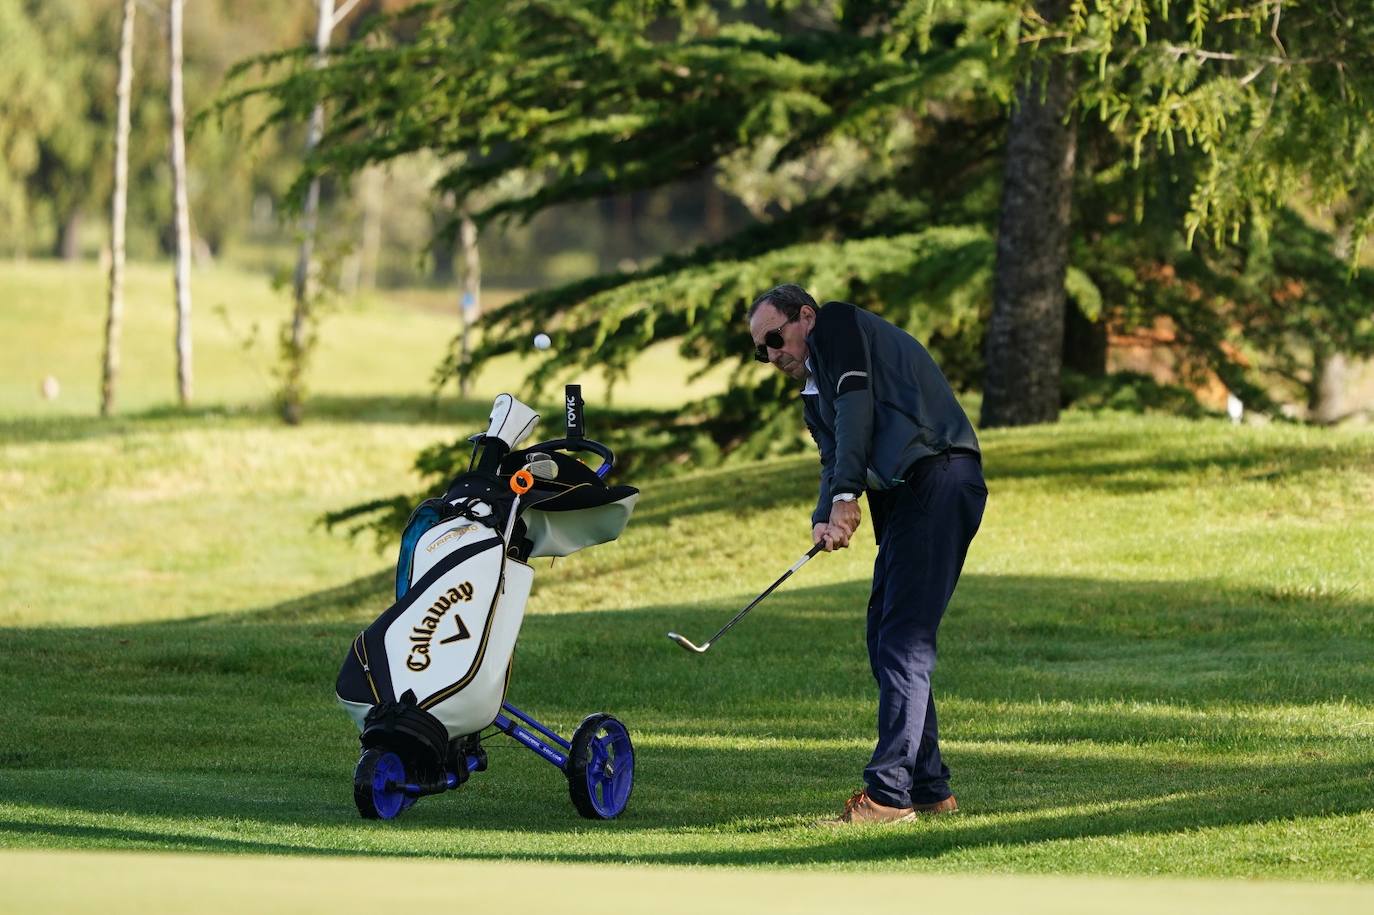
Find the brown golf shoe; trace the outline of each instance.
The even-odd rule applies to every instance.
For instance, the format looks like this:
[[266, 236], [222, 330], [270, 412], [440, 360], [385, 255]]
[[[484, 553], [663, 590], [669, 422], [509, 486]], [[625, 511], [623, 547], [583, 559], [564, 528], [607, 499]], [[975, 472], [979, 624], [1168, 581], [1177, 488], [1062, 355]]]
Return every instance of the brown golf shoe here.
[[919, 815], [938, 815], [958, 812], [959, 807], [955, 796], [951, 795], [941, 801], [929, 804], [921, 804], [913, 805], [914, 812]]
[[861, 789], [847, 800], [843, 811], [838, 818], [827, 822], [835, 825], [900, 822], [913, 820], [917, 812], [911, 807], [890, 807], [877, 802], [871, 798]]

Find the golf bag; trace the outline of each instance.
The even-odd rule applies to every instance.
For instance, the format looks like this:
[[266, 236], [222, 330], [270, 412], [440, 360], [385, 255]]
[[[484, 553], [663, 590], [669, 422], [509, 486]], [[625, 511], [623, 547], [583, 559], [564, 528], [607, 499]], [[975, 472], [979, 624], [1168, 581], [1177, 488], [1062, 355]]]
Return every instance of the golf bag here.
[[[606, 446], [579, 438], [567, 438], [518, 449], [539, 421], [537, 413], [505, 393], [496, 399], [486, 434], [473, 435], [474, 452], [468, 470], [456, 477], [441, 497], [425, 500], [415, 509], [403, 532], [396, 570], [395, 602], [353, 640], [335, 684], [338, 699], [360, 729], [363, 747], [384, 747], [398, 753], [420, 782], [442, 777], [446, 769], [468, 773], [458, 762], [474, 743], [471, 738], [496, 719], [505, 699], [511, 664], [533, 578], [529, 558], [562, 555], [619, 537], [631, 514], [639, 492], [630, 486], [607, 486], [603, 479], [615, 457]], [[604, 458], [596, 472], [567, 452], [588, 452]]]

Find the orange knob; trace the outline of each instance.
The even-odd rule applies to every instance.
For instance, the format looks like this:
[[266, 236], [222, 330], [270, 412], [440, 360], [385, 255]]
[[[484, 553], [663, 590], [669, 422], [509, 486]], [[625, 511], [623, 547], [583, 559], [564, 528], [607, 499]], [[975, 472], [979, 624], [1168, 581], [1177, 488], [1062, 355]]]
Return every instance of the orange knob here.
[[517, 494], [523, 494], [529, 491], [534, 485], [534, 478], [531, 472], [525, 469], [522, 469], [515, 472], [512, 476], [510, 482], [510, 489]]

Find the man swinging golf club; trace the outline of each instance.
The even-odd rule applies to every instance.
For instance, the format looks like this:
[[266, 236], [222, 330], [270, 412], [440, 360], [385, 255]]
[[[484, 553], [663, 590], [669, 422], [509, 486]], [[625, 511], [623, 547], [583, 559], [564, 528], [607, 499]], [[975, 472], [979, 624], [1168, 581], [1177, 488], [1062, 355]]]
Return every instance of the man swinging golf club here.
[[867, 493], [878, 550], [867, 614], [867, 648], [878, 687], [877, 744], [864, 774], [865, 787], [846, 801], [839, 823], [891, 822], [958, 809], [939, 750], [936, 711], [929, 681], [936, 661], [936, 631], [957, 583], [969, 545], [980, 525], [987, 497], [977, 439], [968, 419], [928, 351], [906, 332], [874, 314], [844, 302], [830, 301], [820, 308], [802, 287], [785, 283], [762, 294], [752, 303], [747, 316], [756, 356], [803, 385], [804, 418], [821, 454], [819, 501], [812, 516], [813, 540], [828, 551], [846, 547], [860, 524], [859, 493]]

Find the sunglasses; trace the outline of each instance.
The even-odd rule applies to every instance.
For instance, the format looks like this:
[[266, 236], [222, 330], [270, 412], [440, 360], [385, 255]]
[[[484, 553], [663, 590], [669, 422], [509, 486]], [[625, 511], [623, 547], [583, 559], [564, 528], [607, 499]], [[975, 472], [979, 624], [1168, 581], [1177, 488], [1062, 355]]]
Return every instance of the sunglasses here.
[[756, 344], [754, 350], [754, 357], [756, 361], [766, 363], [770, 361], [767, 352], [767, 348], [780, 349], [786, 344], [781, 333], [781, 328], [797, 320], [797, 318], [791, 318], [776, 328], [765, 333], [762, 344]]

